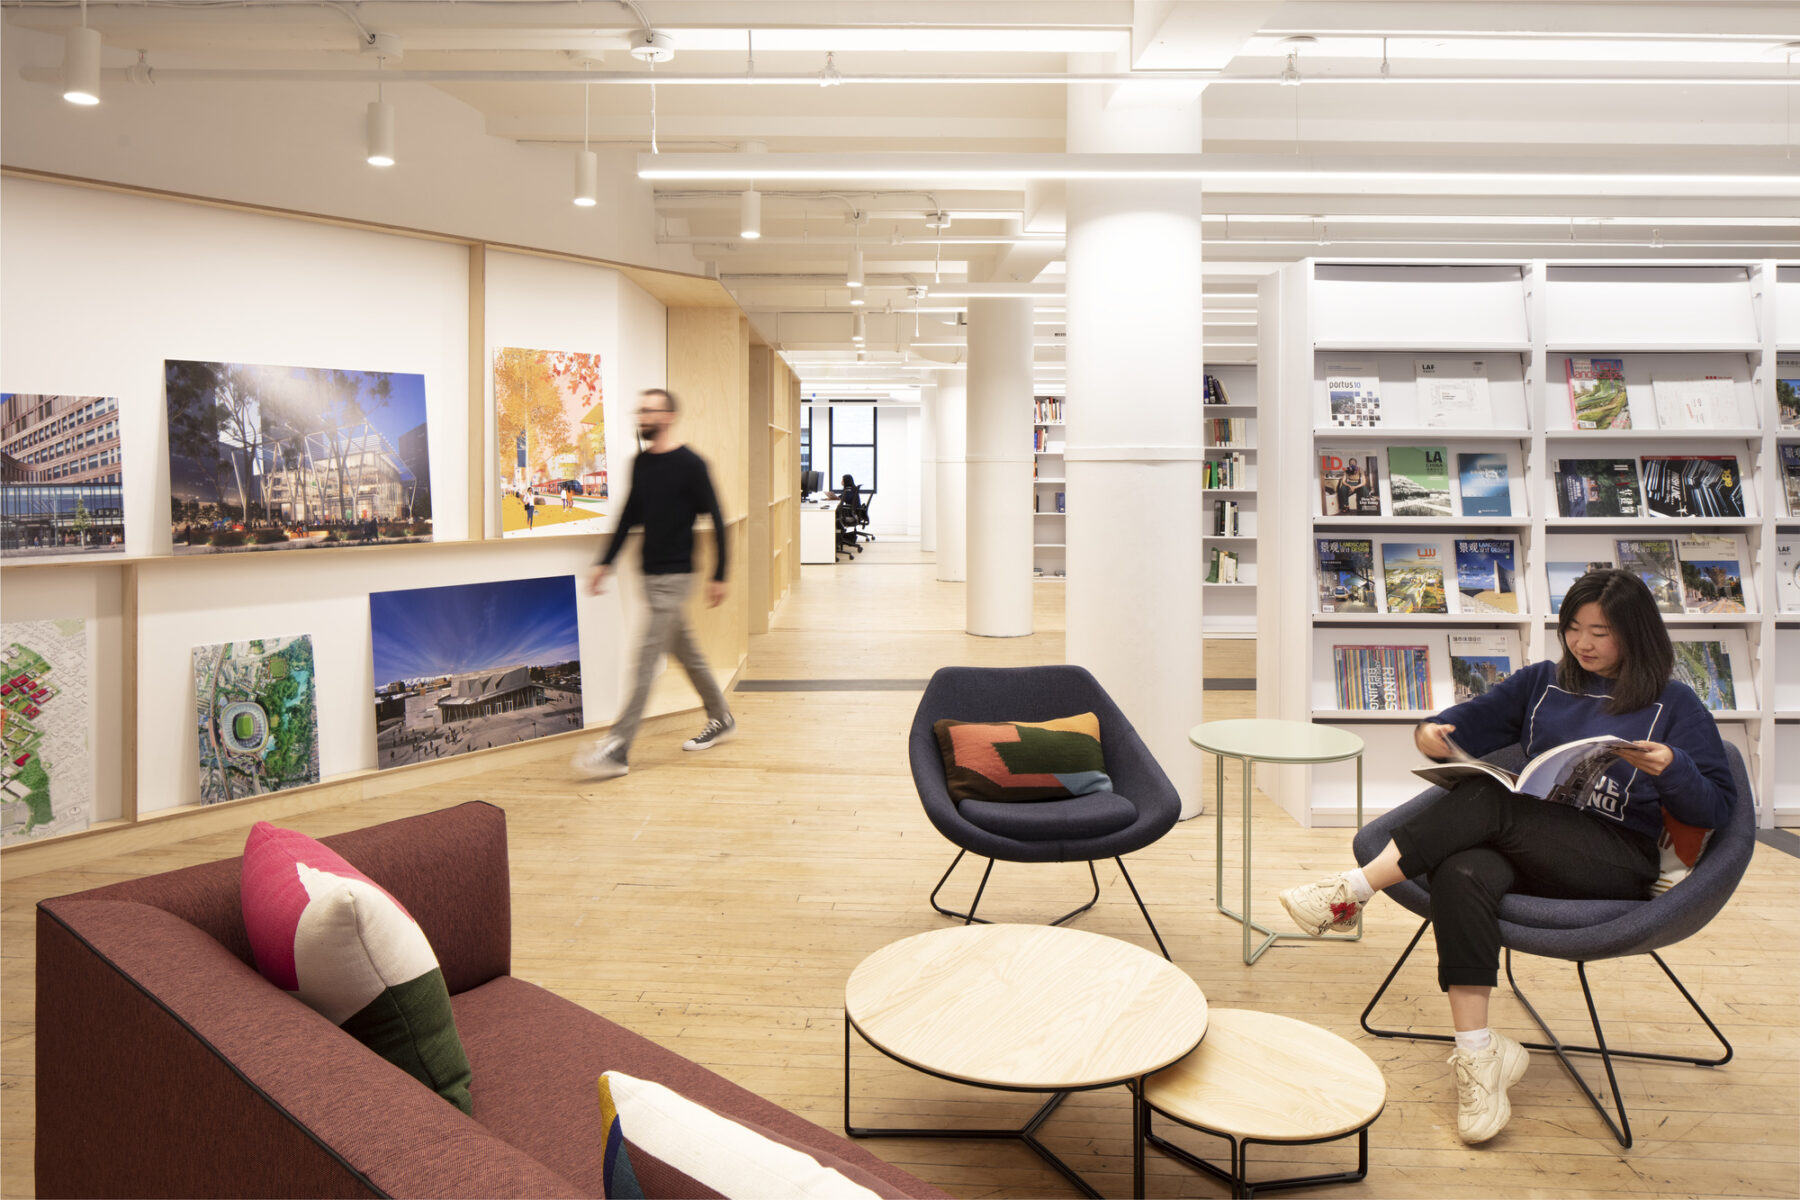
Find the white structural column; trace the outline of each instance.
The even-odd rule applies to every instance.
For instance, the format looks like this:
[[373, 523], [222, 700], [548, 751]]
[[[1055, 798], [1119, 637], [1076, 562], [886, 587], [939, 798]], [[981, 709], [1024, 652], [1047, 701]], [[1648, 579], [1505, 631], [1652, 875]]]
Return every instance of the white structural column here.
[[989, 299], [970, 299], [968, 313], [966, 492], [967, 560], [966, 629], [971, 635], [999, 637], [1027, 636], [1033, 632], [1032, 589], [1033, 517], [1029, 504], [1032, 488], [1032, 402], [1033, 306], [1028, 298]]
[[[1184, 819], [1202, 811], [1201, 755], [1186, 742], [1186, 730], [1202, 721], [1202, 413], [1203, 355], [1201, 196], [1197, 181], [1071, 180], [1067, 186], [1067, 596], [1066, 661], [1091, 669], [1145, 741], [1181, 794]], [[1166, 103], [1133, 88], [1078, 85], [1069, 88], [1067, 145], [1070, 153], [1199, 153], [1202, 148], [1198, 97]]]
[[966, 574], [966, 385], [961, 371], [940, 372], [937, 388], [936, 455], [936, 578], [941, 581], [963, 582]]
[[920, 456], [920, 550], [927, 553], [935, 552], [937, 546], [936, 509], [937, 461], [937, 389], [935, 385], [921, 387]]

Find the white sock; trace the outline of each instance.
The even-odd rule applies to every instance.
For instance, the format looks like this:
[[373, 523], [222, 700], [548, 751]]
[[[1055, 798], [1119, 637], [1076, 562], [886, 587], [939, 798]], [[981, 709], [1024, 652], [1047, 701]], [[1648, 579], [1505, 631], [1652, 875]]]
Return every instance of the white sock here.
[[1471, 1031], [1457, 1031], [1454, 1036], [1457, 1049], [1463, 1053], [1474, 1054], [1488, 1049], [1492, 1042], [1492, 1036], [1489, 1027]]
[[1365, 904], [1374, 896], [1375, 889], [1370, 885], [1361, 869], [1357, 868], [1344, 873], [1343, 877], [1348, 884], [1353, 896], [1359, 904]]

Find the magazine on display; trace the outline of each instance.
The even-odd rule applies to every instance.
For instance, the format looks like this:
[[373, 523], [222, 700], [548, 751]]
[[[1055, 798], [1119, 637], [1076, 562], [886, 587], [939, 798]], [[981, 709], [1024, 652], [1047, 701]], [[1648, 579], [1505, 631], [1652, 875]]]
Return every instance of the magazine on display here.
[[1389, 487], [1395, 516], [1420, 517], [1450, 517], [1454, 515], [1447, 466], [1447, 450], [1441, 446], [1395, 446], [1388, 449]]
[[1321, 538], [1317, 540], [1317, 573], [1320, 613], [1373, 613], [1377, 611], [1372, 542], [1368, 540], [1346, 540]]
[[1486, 774], [1513, 793], [1577, 805], [1598, 776], [1614, 762], [1620, 749], [1641, 745], [1612, 735], [1602, 735], [1563, 744], [1532, 758], [1517, 774], [1471, 756], [1446, 735], [1443, 739], [1451, 751], [1451, 760], [1414, 769], [1414, 774], [1447, 790], [1473, 777]]
[[1779, 427], [1785, 429], [1800, 429], [1800, 357], [1779, 356], [1777, 362], [1777, 407]]
[[1592, 571], [1614, 569], [1614, 564], [1609, 561], [1552, 561], [1547, 563], [1550, 611], [1551, 616], [1560, 615], [1563, 600], [1571, 585], [1583, 575]]
[[1429, 649], [1425, 646], [1336, 645], [1333, 650], [1337, 705], [1343, 711], [1431, 711], [1433, 707], [1431, 692]]
[[1741, 477], [1736, 456], [1643, 456], [1641, 460], [1644, 495], [1649, 512], [1654, 516], [1673, 517], [1740, 518], [1746, 515]]
[[1330, 424], [1339, 427], [1373, 427], [1380, 424], [1381, 412], [1380, 382], [1377, 364], [1373, 359], [1326, 363], [1325, 368]]
[[1641, 516], [1642, 512], [1636, 465], [1631, 459], [1560, 459], [1555, 461], [1554, 470], [1559, 515], [1563, 517], [1589, 517], [1612, 518]]
[[1514, 644], [1510, 634], [1503, 632], [1480, 632], [1464, 633], [1452, 632], [1447, 634], [1454, 691], [1454, 703], [1461, 703], [1487, 693], [1512, 673]]
[[1519, 612], [1516, 579], [1517, 547], [1512, 538], [1459, 539], [1454, 542], [1460, 611], [1467, 613], [1515, 613]]
[[1382, 514], [1377, 458], [1374, 454], [1358, 455], [1347, 451], [1324, 448], [1319, 451], [1319, 475], [1321, 491], [1321, 512], [1323, 516], [1378, 516]]
[[1512, 516], [1509, 471], [1506, 456], [1499, 453], [1461, 453], [1457, 457], [1463, 516]]
[[1660, 613], [1680, 613], [1684, 611], [1679, 583], [1680, 571], [1673, 541], [1668, 539], [1618, 539], [1615, 544], [1620, 569], [1636, 575], [1644, 582], [1655, 600]]
[[1386, 612], [1448, 614], [1443, 565], [1440, 548], [1436, 543], [1396, 543], [1382, 543], [1382, 550]]
[[1673, 679], [1688, 685], [1698, 696], [1705, 707], [1714, 712], [1734, 710], [1738, 708], [1731, 652], [1723, 640], [1693, 640], [1677, 637], [1672, 640], [1674, 655]]
[[1792, 517], [1800, 517], [1800, 444], [1784, 443], [1779, 446], [1781, 468], [1788, 515]]
[[1622, 358], [1574, 358], [1565, 359], [1570, 398], [1573, 428], [1580, 430], [1631, 429], [1632, 423]]
[[1743, 578], [1743, 564], [1747, 559], [1747, 545], [1743, 534], [1686, 534], [1677, 540], [1676, 549], [1681, 575], [1683, 610], [1690, 613], [1715, 615], [1747, 612], [1747, 594]]
[[1775, 556], [1777, 576], [1777, 599], [1778, 611], [1785, 613], [1800, 612], [1800, 541], [1793, 539], [1781, 539], [1775, 543]]
[[1659, 427], [1666, 429], [1737, 429], [1743, 426], [1739, 413], [1735, 380], [1728, 376], [1662, 378], [1653, 375], [1652, 385]]
[[1484, 364], [1481, 360], [1417, 359], [1415, 363], [1417, 398], [1422, 426], [1429, 427], [1489, 429], [1494, 423]]

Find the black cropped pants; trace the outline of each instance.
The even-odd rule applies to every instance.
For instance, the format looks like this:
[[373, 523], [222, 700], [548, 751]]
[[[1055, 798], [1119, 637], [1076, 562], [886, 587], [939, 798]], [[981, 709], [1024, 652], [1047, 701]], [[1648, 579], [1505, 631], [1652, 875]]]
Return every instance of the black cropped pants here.
[[1438, 953], [1440, 986], [1496, 986], [1500, 953], [1499, 906], [1507, 892], [1562, 899], [1647, 899], [1660, 867], [1656, 842], [1611, 820], [1540, 799], [1516, 795], [1482, 775], [1460, 785], [1437, 804], [1397, 826], [1392, 837], [1401, 854], [1399, 866], [1408, 878], [1427, 877]]

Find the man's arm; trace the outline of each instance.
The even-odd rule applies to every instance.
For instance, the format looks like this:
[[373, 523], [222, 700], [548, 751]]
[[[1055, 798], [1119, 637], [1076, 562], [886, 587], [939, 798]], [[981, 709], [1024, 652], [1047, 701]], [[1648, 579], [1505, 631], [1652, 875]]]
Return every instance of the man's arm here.
[[642, 522], [642, 509], [639, 492], [636, 483], [637, 459], [633, 458], [628, 496], [619, 516], [614, 532], [596, 565], [604, 567], [610, 565], [621, 549], [625, 538], [630, 529]]
[[696, 507], [710, 514], [715, 529], [716, 566], [712, 581], [721, 584], [725, 581], [727, 564], [726, 539], [727, 529], [705, 460], [696, 455], [695, 459], [698, 464], [698, 477], [696, 483]]

